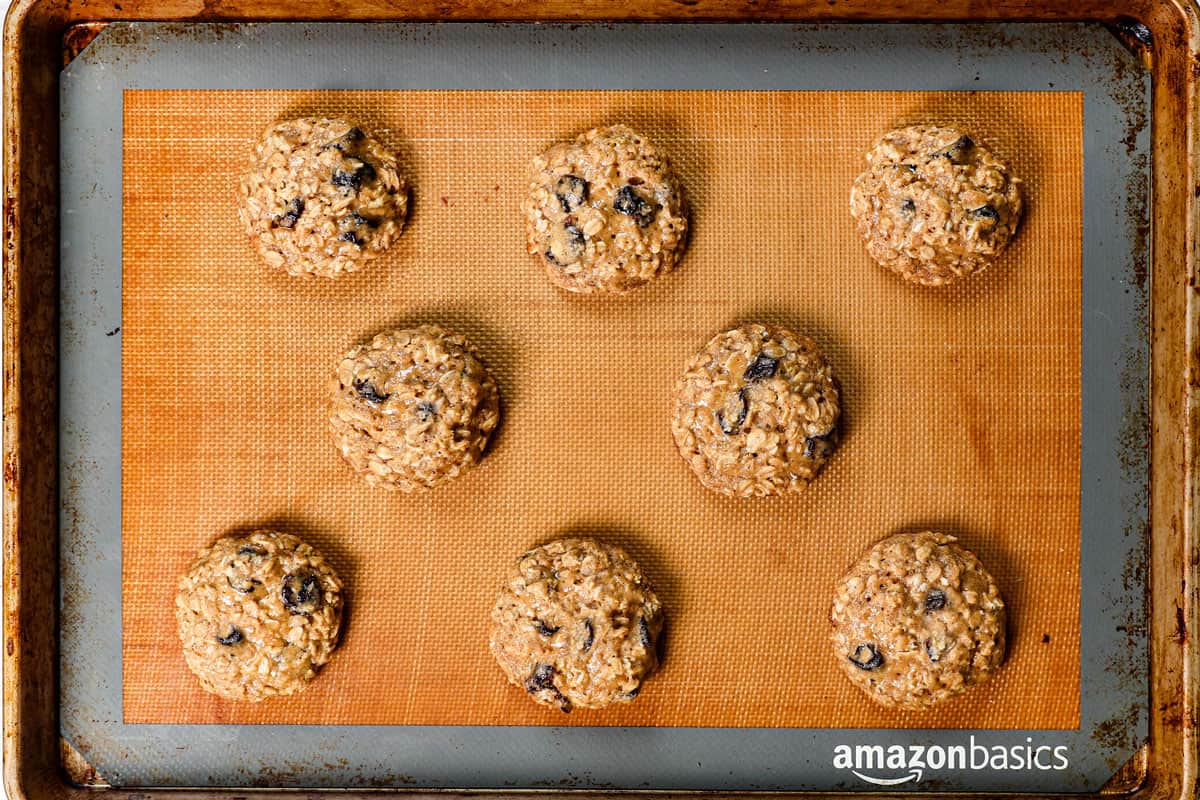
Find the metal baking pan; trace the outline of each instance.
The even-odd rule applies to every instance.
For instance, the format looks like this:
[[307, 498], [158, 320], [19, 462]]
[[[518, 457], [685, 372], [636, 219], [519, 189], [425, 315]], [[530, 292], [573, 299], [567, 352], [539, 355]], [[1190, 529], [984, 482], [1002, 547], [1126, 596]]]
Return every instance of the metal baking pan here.
[[[377, 24], [380, 18], [529, 16], [473, 6], [399, 13], [365, 5], [341, 19], [372, 18], [367, 26], [87, 24], [51, 3], [16, 4], [6, 31], [6, 543], [6, 779], [13, 796], [75, 794], [81, 782], [147, 797], [181, 786], [209, 796], [225, 787], [373, 790], [668, 790], [680, 792], [911, 790], [1188, 795], [1194, 790], [1192, 647], [1194, 544], [1191, 384], [1194, 328], [1194, 202], [1185, 144], [1195, 138], [1186, 103], [1194, 101], [1195, 9], [1163, 3], [1120, 10], [1073, 7], [1076, 24], [790, 25], [828, 18], [828, 6], [773, 8], [774, 25], [634, 25], [572, 26]], [[1104, 493], [1081, 486], [1081, 518], [1085, 524], [1081, 722], [1077, 731], [825, 731], [782, 729], [131, 726], [120, 721], [120, 564], [100, 556], [119, 544], [116, 444], [104, 417], [118, 402], [83, 403], [88, 397], [119, 398], [119, 343], [105, 335], [120, 324], [120, 247], [105, 249], [119, 194], [120, 92], [128, 87], [255, 87], [266, 66], [288, 66], [289, 87], [330, 86], [324, 63], [352, 40], [378, 74], [355, 72], [348, 85], [378, 88], [529, 88], [556, 49], [529, 46], [553, 40], [571, 47], [578, 69], [554, 63], [555, 87], [828, 89], [1042, 89], [1044, 84], [1085, 93], [1083, 479], [1103, 484]], [[1065, 747], [1068, 769], [917, 768], [838, 762], [838, 744], [870, 753], [894, 744], [927, 752], [977, 748]], [[665, 66], [655, 79], [597, 69], [600, 54], [635, 51], [652, 39]], [[416, 62], [436, 51], [440, 70], [408, 72], [401, 85], [385, 65], [399, 39]], [[928, 9], [836, 7], [844, 18], [923, 19]], [[684, 6], [686, 19], [748, 21], [754, 13], [742, 7]], [[147, 2], [135, 14], [115, 7], [88, 22], [146, 17], [195, 20]], [[101, 590], [54, 620], [43, 613], [75, 584]], [[694, 55], [721, 43], [740, 55], [712, 70], [696, 67]], [[1001, 17], [1063, 19], [1060, 9], [1023, 7], [990, 12]], [[62, 41], [73, 56], [87, 40], [90, 55], [59, 72]], [[206, 8], [206, 22], [244, 22], [249, 15]], [[939, 5], [937, 18], [969, 20], [966, 6]], [[544, 19], [574, 17], [578, 10], [550, 6]], [[644, 8], [642, 16], [675, 18], [675, 8]], [[82, 459], [91, 465], [82, 480], [64, 466]], [[1088, 386], [1115, 404], [1088, 403]], [[869, 49], [892, 56], [864, 60]], [[59, 507], [74, 517], [60, 526]]]

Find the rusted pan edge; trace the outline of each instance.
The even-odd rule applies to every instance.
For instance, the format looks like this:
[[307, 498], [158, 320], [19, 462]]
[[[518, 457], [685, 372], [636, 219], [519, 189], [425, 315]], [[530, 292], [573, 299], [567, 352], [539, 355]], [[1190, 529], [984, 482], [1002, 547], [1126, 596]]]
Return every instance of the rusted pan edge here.
[[[1200, 110], [1200, 24], [1191, 0], [1054, 0], [997, 3], [845, 0], [797, 0], [759, 3], [718, 0], [644, 0], [635, 10], [596, 0], [548, 0], [543, 3], [415, 0], [402, 6], [387, 0], [290, 2], [286, 0], [73, 2], [69, 0], [18, 0], [11, 9], [4, 30], [4, 235], [3, 239], [4, 367], [4, 781], [11, 800], [80, 797], [88, 791], [69, 785], [60, 767], [56, 694], [56, 572], [57, 490], [56, 486], [57, 78], [63, 31], [79, 22], [125, 19], [211, 21], [355, 19], [360, 20], [748, 20], [839, 21], [1090, 20], [1113, 23], [1123, 16], [1145, 23], [1154, 41], [1153, 146], [1152, 413], [1151, 694], [1150, 772], [1135, 794], [1155, 798], [1191, 798], [1196, 795], [1197, 701], [1200, 694], [1200, 665], [1191, 633], [1198, 629], [1200, 543], [1195, 538], [1200, 515], [1196, 441], [1200, 431], [1200, 362], [1200, 292], [1197, 205], [1200, 194], [1200, 146], [1196, 120]], [[259, 795], [323, 797], [336, 792], [275, 791], [110, 790], [132, 800], [147, 800], [167, 793], [180, 800]], [[533, 799], [548, 792], [396, 791], [337, 792], [358, 798], [498, 796]], [[571, 791], [576, 798], [601, 798], [614, 793]], [[674, 792], [653, 794], [656, 798], [696, 797]], [[756, 798], [794, 797], [774, 792]]]

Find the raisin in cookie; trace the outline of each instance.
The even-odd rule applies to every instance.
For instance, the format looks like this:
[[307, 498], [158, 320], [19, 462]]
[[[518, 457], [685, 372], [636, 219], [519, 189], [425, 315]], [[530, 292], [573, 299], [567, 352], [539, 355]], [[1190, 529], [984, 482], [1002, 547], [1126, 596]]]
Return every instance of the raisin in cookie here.
[[493, 609], [490, 649], [510, 681], [525, 690], [536, 701], [568, 712], [574, 707], [601, 708], [616, 702], [628, 702], [638, 695], [643, 681], [657, 668], [656, 642], [663, 625], [663, 610], [641, 568], [620, 549], [591, 539], [563, 539], [535, 548], [519, 558]]
[[292, 535], [261, 529], [243, 537], [223, 537], [201, 552], [179, 583], [176, 605], [178, 629], [187, 663], [205, 690], [227, 698], [253, 701], [302, 691], [331, 657], [337, 643], [342, 612], [341, 581], [317, 551]]
[[790, 490], [799, 490], [816, 475], [839, 443], [840, 394], [830, 368], [813, 340], [777, 326], [745, 324], [712, 338], [688, 363], [683, 376], [676, 385], [671, 428], [680, 453], [707, 488], [731, 496], [777, 495]]
[[987, 268], [1006, 247], [1018, 227], [1022, 206], [1017, 177], [988, 148], [955, 128], [934, 126], [912, 126], [891, 131], [878, 140], [866, 157], [869, 167], [854, 180], [849, 207], [871, 257], [881, 265], [920, 285], [939, 286]]
[[934, 532], [894, 535], [874, 545], [850, 570], [836, 587], [831, 615], [833, 652], [844, 673], [876, 702], [889, 707], [923, 709], [946, 700], [987, 679], [1001, 665], [1005, 650], [1005, 608], [996, 583], [974, 554], [957, 545], [954, 537]]
[[396, 156], [362, 128], [342, 119], [302, 118], [280, 123], [269, 128], [256, 146], [252, 166], [242, 179], [240, 215], [248, 234], [266, 264], [292, 275], [335, 277], [359, 269], [364, 262], [384, 252], [401, 233], [405, 221], [408, 201], [406, 182], [398, 173]]
[[342, 357], [331, 385], [332, 397], [330, 428], [342, 458], [370, 485], [405, 491], [432, 487], [479, 463], [499, 416], [498, 387], [465, 338], [435, 325], [421, 325], [416, 328], [380, 333], [368, 344], [356, 347]]
[[522, 206], [526, 214], [528, 251], [542, 261], [551, 281], [565, 290], [583, 293], [625, 293], [672, 270], [685, 249], [688, 229], [687, 206], [682, 187], [666, 156], [659, 152], [648, 138], [621, 124], [584, 132], [575, 141], [556, 144], [532, 162], [530, 193]]

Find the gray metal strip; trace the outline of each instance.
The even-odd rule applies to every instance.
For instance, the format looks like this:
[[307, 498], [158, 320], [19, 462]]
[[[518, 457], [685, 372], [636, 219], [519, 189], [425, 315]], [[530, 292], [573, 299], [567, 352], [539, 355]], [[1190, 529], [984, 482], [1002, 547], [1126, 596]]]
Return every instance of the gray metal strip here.
[[[1147, 260], [1150, 76], [1102, 27], [1089, 25], [622, 25], [360, 24], [178, 25], [113, 23], [62, 73], [61, 402], [62, 732], [107, 779], [123, 786], [253, 786], [592, 787], [676, 789], [876, 789], [836, 760], [836, 746], [903, 746], [905, 767], [864, 764], [877, 751], [861, 749], [857, 771], [870, 777], [903, 781], [904, 790], [1095, 791], [1144, 742], [1147, 732], [1148, 681], [1144, 608], [1148, 478], [1148, 363]], [[938, 731], [626, 728], [125, 725], [121, 714], [120, 401], [122, 91], [133, 88], [320, 88], [324, 89], [559, 88], [844, 90], [1080, 90], [1085, 96], [1083, 348], [1081, 729], [1074, 731]], [[912, 759], [924, 747], [921, 774]]]

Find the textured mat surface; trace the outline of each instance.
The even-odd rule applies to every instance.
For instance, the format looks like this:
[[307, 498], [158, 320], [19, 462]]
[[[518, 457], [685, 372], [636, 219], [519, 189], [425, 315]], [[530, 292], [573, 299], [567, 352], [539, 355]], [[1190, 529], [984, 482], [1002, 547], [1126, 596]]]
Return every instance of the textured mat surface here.
[[[1082, 96], [1073, 93], [437, 92], [132, 91], [125, 93], [123, 355], [123, 684], [125, 721], [192, 723], [649, 725], [662, 726], [1075, 728], [1079, 712], [1079, 514]], [[826, 643], [831, 585], [865, 547], [886, 533], [925, 526], [955, 533], [995, 572], [1010, 608], [1010, 658], [994, 681], [931, 713], [907, 714], [877, 709], [842, 678]], [[602, 536], [626, 547], [654, 578], [669, 615], [663, 669], [628, 707], [567, 715], [536, 706], [506, 682], [487, 652], [488, 612], [512, 556], [566, 531]], [[843, 384], [845, 441], [820, 478], [802, 495], [776, 500], [729, 500], [704, 492], [675, 451], [668, 428], [669, 394], [685, 360], [713, 334], [743, 319], [782, 322], [820, 341]], [[264, 525], [301, 533], [329, 556], [349, 584], [349, 622], [340, 652], [304, 695], [256, 705], [230, 704], [202, 693], [183, 662], [174, 628], [174, 584], [197, 550], [224, 532]], [[504, 419], [482, 468], [427, 495], [401, 496], [366, 488], [339, 460], [326, 430], [327, 382], [339, 354], [380, 329], [421, 321], [441, 321], [470, 337], [501, 386]], [[555, 291], [524, 247], [520, 204], [529, 159], [550, 142], [616, 120], [641, 128], [672, 156], [692, 201], [692, 241], [678, 270], [657, 285], [622, 298], [580, 298]], [[237, 183], [253, 140], [273, 119], [307, 113], [353, 115], [396, 149], [413, 188], [409, 227], [394, 249], [360, 273], [331, 282], [290, 280], [261, 267], [236, 218]], [[946, 291], [908, 287], [869, 262], [847, 211], [849, 186], [872, 139], [891, 125], [927, 118], [957, 122], [994, 147], [1025, 181], [1026, 218], [1014, 244], [995, 269]]]

